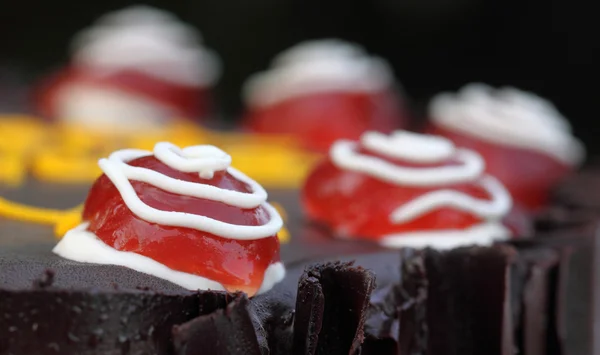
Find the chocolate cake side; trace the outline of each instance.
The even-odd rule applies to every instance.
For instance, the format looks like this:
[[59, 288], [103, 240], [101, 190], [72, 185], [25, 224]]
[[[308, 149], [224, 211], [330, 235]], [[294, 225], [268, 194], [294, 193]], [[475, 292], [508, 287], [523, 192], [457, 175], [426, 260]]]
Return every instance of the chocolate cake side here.
[[568, 259], [568, 267], [563, 270], [561, 277], [567, 285], [560, 301], [562, 314], [559, 314], [558, 333], [563, 341], [565, 354], [600, 354], [600, 303], [600, 279], [598, 275], [600, 268], [600, 169], [597, 160], [564, 180], [552, 193], [550, 207], [538, 216], [536, 225], [543, 243], [564, 249], [566, 247], [571, 249]]
[[400, 276], [398, 280], [374, 291], [371, 296], [367, 321], [365, 325], [366, 338], [362, 348], [363, 354], [418, 354], [425, 353], [427, 346], [426, 298], [427, 294], [427, 280], [425, 275], [424, 262], [421, 253], [410, 249], [405, 249], [401, 252]]
[[375, 287], [375, 278], [374, 274], [359, 267], [352, 267], [352, 263], [335, 263], [331, 264], [319, 264], [309, 267], [302, 276], [299, 282], [296, 310], [296, 320], [294, 326], [294, 339], [293, 354], [353, 354], [357, 352], [364, 340], [364, 325], [371, 292]]
[[225, 307], [227, 294], [223, 292], [192, 292], [164, 280], [118, 266], [87, 264], [65, 260], [53, 254], [47, 248], [28, 246], [19, 248], [13, 247], [0, 249], [0, 353], [24, 354], [29, 353], [113, 353], [117, 350], [132, 354], [168, 354], [172, 352], [171, 327]]
[[516, 250], [506, 246], [498, 246], [493, 248], [461, 248], [445, 252], [441, 252], [430, 249], [425, 250], [425, 266], [428, 282], [427, 303], [427, 322], [429, 329], [428, 354], [462, 355], [473, 354], [508, 355], [514, 352], [512, 328], [510, 292], [510, 265], [517, 257]]
[[177, 355], [190, 355], [203, 353], [216, 355], [220, 354], [235, 355], [261, 355], [261, 351], [248, 309], [248, 297], [243, 294], [237, 294], [233, 300], [224, 308], [195, 318], [186, 323], [174, 326], [172, 331], [175, 351]]
[[12, 291], [0, 290], [0, 352], [8, 354], [70, 354], [85, 353], [108, 354], [117, 351], [130, 354], [146, 354], [151, 353], [166, 354], [171, 352], [170, 330], [173, 325], [182, 323], [198, 316], [199, 302], [203, 301], [197, 294], [179, 295], [168, 295], [142, 291], [130, 291], [58, 290], [48, 288], [25, 291]]
[[518, 248], [518, 262], [514, 264], [511, 271], [512, 277], [513, 294], [517, 294], [519, 298], [513, 299], [514, 308], [518, 308], [519, 312], [514, 312], [515, 335], [516, 345], [524, 354], [535, 355], [543, 355], [562, 347], [562, 342], [558, 339], [557, 328], [557, 318], [559, 313], [560, 305], [558, 294], [564, 292], [564, 285], [558, 282], [558, 272], [566, 266], [558, 251], [549, 248], [535, 247], [530, 249]]

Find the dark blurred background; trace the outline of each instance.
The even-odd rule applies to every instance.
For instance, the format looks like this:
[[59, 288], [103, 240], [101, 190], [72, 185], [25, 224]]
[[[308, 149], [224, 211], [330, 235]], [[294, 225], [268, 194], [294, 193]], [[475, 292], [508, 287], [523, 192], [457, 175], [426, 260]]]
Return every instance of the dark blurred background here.
[[[207, 44], [218, 52], [224, 62], [225, 72], [216, 90], [219, 107], [227, 117], [236, 117], [241, 110], [239, 94], [241, 84], [249, 74], [266, 67], [273, 55], [303, 39], [326, 37], [338, 37], [363, 44], [367, 49], [389, 60], [417, 112], [422, 112], [425, 102], [434, 94], [442, 90], [453, 90], [468, 82], [480, 81], [496, 85], [508, 84], [533, 91], [552, 100], [573, 123], [576, 134], [585, 140], [593, 152], [600, 153], [600, 142], [596, 143], [595, 132], [600, 132], [600, 123], [597, 118], [598, 74], [596, 67], [600, 59], [599, 22], [592, 1], [542, 0], [299, 0], [179, 0], [175, 1], [148, 1], [143, 3], [169, 10], [201, 30]], [[7, 82], [16, 81], [30, 83], [67, 61], [69, 39], [75, 32], [85, 27], [103, 13], [141, 2], [112, 0], [96, 1], [63, 0], [47, 1], [27, 1], [1, 0], [0, 8], [0, 95], [11, 94]]]

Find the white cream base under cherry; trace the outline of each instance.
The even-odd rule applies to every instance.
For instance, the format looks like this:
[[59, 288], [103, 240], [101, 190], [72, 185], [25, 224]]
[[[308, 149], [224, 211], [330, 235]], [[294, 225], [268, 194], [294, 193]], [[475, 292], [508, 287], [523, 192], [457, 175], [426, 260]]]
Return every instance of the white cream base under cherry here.
[[[79, 262], [122, 266], [166, 280], [189, 290], [202, 290], [225, 291], [225, 287], [218, 282], [200, 276], [171, 269], [165, 265], [145, 256], [132, 252], [119, 251], [106, 244], [93, 233], [87, 230], [88, 223], [83, 223], [65, 234], [59, 243], [54, 247], [53, 252], [63, 258]], [[285, 277], [285, 269], [281, 261], [270, 265], [265, 271], [262, 284], [256, 294], [260, 294], [269, 290]]]
[[379, 242], [383, 246], [390, 248], [411, 248], [420, 249], [428, 247], [439, 250], [445, 250], [467, 246], [490, 246], [496, 242], [509, 239], [512, 234], [509, 229], [497, 222], [485, 222], [466, 229], [458, 229], [419, 231], [394, 234], [390, 234], [383, 237]]

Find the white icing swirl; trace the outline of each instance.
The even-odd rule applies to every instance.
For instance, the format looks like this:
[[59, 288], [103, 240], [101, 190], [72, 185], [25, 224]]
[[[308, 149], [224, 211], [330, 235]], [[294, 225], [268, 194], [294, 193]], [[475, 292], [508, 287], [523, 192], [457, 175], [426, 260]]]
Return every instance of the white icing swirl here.
[[271, 70], [255, 74], [248, 79], [243, 88], [243, 94], [246, 104], [253, 107], [261, 107], [273, 105], [288, 99], [314, 93], [331, 92], [365, 92], [369, 93], [382, 91], [393, 85], [393, 75], [388, 64], [381, 58], [369, 56], [360, 46], [332, 39], [303, 42], [285, 51], [274, 58]]
[[102, 16], [93, 26], [77, 35], [73, 41], [73, 60], [76, 66], [94, 68], [96, 74], [109, 73], [126, 68], [132, 68], [161, 80], [187, 86], [209, 86], [217, 80], [220, 73], [220, 63], [216, 54], [200, 45], [201, 36], [194, 28], [183, 23], [169, 13], [146, 6], [135, 6]]
[[[104, 173], [116, 187], [128, 208], [138, 217], [147, 221], [163, 225], [195, 229], [226, 238], [241, 240], [251, 240], [264, 238], [275, 235], [281, 229], [283, 222], [275, 209], [266, 202], [267, 193], [260, 185], [239, 171], [229, 166], [231, 157], [214, 146], [195, 146], [181, 149], [169, 143], [163, 142], [155, 144], [154, 153], [156, 158], [173, 169], [189, 172], [197, 172], [203, 178], [209, 178], [217, 171], [226, 170], [237, 179], [250, 187], [252, 193], [247, 193], [223, 189], [214, 186], [183, 181], [166, 176], [150, 169], [130, 166], [127, 161], [151, 155], [149, 151], [128, 149], [115, 152], [107, 159], [100, 159], [99, 164]], [[174, 211], [162, 211], [145, 204], [137, 195], [131, 184], [130, 180], [145, 182], [168, 192], [221, 202], [244, 209], [263, 207], [270, 217], [266, 224], [257, 226], [236, 225], [216, 220], [209, 217]]]
[[[333, 144], [330, 151], [330, 156], [335, 165], [341, 168], [360, 172], [388, 182], [400, 185], [426, 186], [457, 183], [471, 181], [480, 175], [483, 171], [485, 166], [482, 158], [475, 152], [464, 149], [455, 149], [451, 142], [441, 137], [429, 136], [422, 136], [404, 131], [398, 131], [389, 136], [375, 132], [367, 132], [360, 138], [363, 147], [383, 155], [406, 159], [414, 162], [431, 163], [443, 161], [448, 158], [448, 151], [450, 146], [450, 151], [460, 164], [456, 165], [422, 168], [415, 168], [399, 166], [377, 157], [356, 153], [359, 144], [352, 141], [340, 140]], [[419, 149], [424, 151], [418, 153]]]
[[491, 195], [491, 200], [482, 200], [463, 193], [450, 189], [443, 189], [431, 192], [417, 198], [394, 210], [390, 216], [391, 221], [398, 224], [408, 222], [433, 210], [442, 206], [452, 207], [486, 219], [493, 219], [501, 217], [506, 214], [511, 209], [512, 202], [511, 198], [502, 184], [496, 179], [488, 175], [484, 175], [476, 183]]
[[[130, 149], [118, 151], [99, 161], [100, 167], [119, 192], [125, 203], [132, 213], [144, 220], [156, 224], [195, 229], [225, 238], [241, 240], [255, 240], [277, 235], [283, 224], [280, 214], [266, 201], [267, 193], [260, 185], [242, 173], [230, 166], [231, 157], [217, 147], [205, 145], [194, 146], [181, 149], [170, 143], [162, 142], [156, 144], [153, 152], [142, 150]], [[87, 230], [88, 223], [83, 223], [66, 234], [52, 251], [67, 259], [82, 262], [119, 265], [164, 279], [191, 290], [202, 289], [221, 290], [225, 289], [220, 283], [200, 276], [174, 270], [150, 258], [131, 252], [119, 251], [105, 244], [93, 233]], [[137, 195], [131, 184], [130, 180], [144, 182], [171, 193], [217, 201], [244, 209], [265, 208], [270, 220], [265, 224], [257, 226], [238, 225], [227, 223], [203, 216], [173, 211], [162, 211], [148, 206]], [[190, 182], [172, 178], [150, 169], [128, 165], [128, 161], [152, 155], [169, 167], [184, 172], [197, 172], [202, 179], [211, 179], [216, 171], [226, 171], [239, 181], [247, 185], [252, 192], [247, 193], [224, 189], [209, 185]], [[258, 293], [266, 292], [284, 278], [285, 272], [282, 263], [278, 262], [269, 266], [265, 272], [262, 285]]]
[[[383, 236], [380, 243], [392, 247], [415, 247], [428, 246], [446, 248], [471, 244], [488, 245], [493, 241], [507, 238], [511, 233], [502, 225], [501, 220], [512, 208], [512, 200], [509, 193], [497, 179], [483, 173], [485, 167], [482, 158], [475, 152], [464, 149], [456, 149], [450, 141], [441, 137], [421, 135], [404, 131], [398, 131], [388, 136], [374, 132], [366, 132], [361, 138], [361, 144], [364, 149], [386, 157], [402, 159], [415, 163], [430, 164], [444, 162], [451, 158], [455, 160], [456, 164], [434, 167], [403, 167], [381, 158], [358, 152], [359, 144], [351, 141], [338, 141], [331, 148], [330, 154], [333, 164], [340, 168], [362, 173], [383, 181], [401, 186], [426, 187], [444, 186], [448, 187], [426, 193], [398, 207], [390, 214], [389, 219], [392, 224], [400, 224], [409, 222], [443, 207], [449, 207], [463, 211], [483, 219], [483, 223], [467, 230], [446, 230], [406, 232]], [[489, 195], [490, 199], [475, 198], [463, 192], [452, 189], [452, 184], [467, 183], [479, 184]]]
[[436, 125], [444, 128], [480, 138], [495, 143], [533, 150], [549, 155], [568, 165], [578, 165], [583, 159], [585, 154], [584, 149], [580, 141], [573, 137], [569, 123], [550, 102], [536, 95], [510, 87], [495, 89], [483, 84], [469, 84], [463, 88], [456, 94], [444, 93], [437, 96], [433, 99], [429, 107], [430, 115]]

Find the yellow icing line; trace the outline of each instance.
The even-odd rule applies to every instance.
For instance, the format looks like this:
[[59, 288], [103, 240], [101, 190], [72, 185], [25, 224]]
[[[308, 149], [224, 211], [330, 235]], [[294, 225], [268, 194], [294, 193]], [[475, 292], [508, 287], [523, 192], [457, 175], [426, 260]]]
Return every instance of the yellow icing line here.
[[65, 211], [60, 217], [54, 225], [54, 231], [55, 237], [59, 239], [63, 237], [68, 231], [74, 228], [82, 223], [82, 219], [81, 212], [82, 214], [83, 204], [70, 210]]
[[24, 181], [27, 175], [27, 170], [23, 162], [23, 158], [19, 156], [15, 155], [2, 155], [0, 151], [0, 182], [12, 187], [17, 187], [21, 185]]
[[61, 237], [71, 228], [79, 224], [81, 220], [81, 215], [82, 205], [66, 210], [60, 210], [36, 207], [13, 202], [0, 197], [0, 215], [4, 217], [25, 222], [50, 225], [54, 226], [54, 232], [57, 237]]
[[288, 215], [283, 206], [280, 204], [276, 202], [270, 202], [270, 203], [277, 211], [280, 215], [283, 221], [284, 221], [284, 225], [277, 235], [280, 242], [280, 243], [285, 244], [289, 243], [291, 240], [291, 234], [287, 228], [285, 227], [285, 223], [286, 223], [288, 219]]
[[99, 175], [97, 160], [113, 151], [123, 148], [149, 149], [158, 141], [169, 141], [181, 146], [201, 144], [212, 144], [228, 152], [233, 158], [233, 165], [267, 188], [294, 188], [300, 186], [305, 177], [320, 156], [304, 151], [297, 146], [291, 137], [279, 135], [258, 135], [239, 132], [226, 132], [208, 129], [184, 122], [172, 123], [164, 127], [145, 130], [143, 134], [107, 129], [44, 123], [34, 117], [26, 118], [14, 116], [0, 116], [0, 182], [12, 186], [18, 186], [25, 182], [29, 172], [40, 181], [70, 183], [90, 183]]

